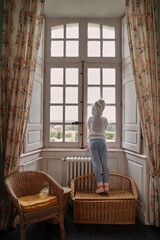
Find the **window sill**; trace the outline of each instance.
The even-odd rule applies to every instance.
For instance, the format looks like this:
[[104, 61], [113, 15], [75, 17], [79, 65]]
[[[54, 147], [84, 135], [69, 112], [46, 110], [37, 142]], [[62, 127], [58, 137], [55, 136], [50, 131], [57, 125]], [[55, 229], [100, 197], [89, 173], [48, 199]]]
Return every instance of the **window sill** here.
[[[87, 152], [89, 151], [89, 147], [88, 149], [73, 149], [65, 148], [67, 149], [53, 148], [45, 148], [40, 150], [42, 151], [40, 152], [78, 152], [76, 153], [80, 152], [84, 153], [82, 152]], [[108, 152], [122, 152], [125, 150], [121, 148], [108, 148], [108, 150], [107, 148]]]
[[[43, 158], [48, 157], [54, 157], [58, 158], [70, 156], [82, 156], [87, 157], [90, 155], [89, 150], [90, 149], [68, 149], [50, 148], [44, 148], [38, 150], [25, 153], [21, 154], [21, 159], [27, 159], [32, 156], [34, 156], [34, 158], [41, 157]], [[143, 154], [141, 154], [127, 150], [120, 148], [108, 148], [108, 154], [111, 155], [124, 154], [128, 154], [139, 158], [146, 159], [147, 159], [147, 156]]]
[[[58, 149], [44, 148], [43, 150], [42, 148], [41, 156], [45, 158], [45, 157], [48, 158], [64, 158], [70, 156], [76, 157], [74, 156], [83, 157], [89, 157], [90, 155], [89, 149]], [[109, 147], [108, 151], [108, 155], [110, 156], [113, 155], [124, 154], [124, 153], [123, 149], [110, 149]]]

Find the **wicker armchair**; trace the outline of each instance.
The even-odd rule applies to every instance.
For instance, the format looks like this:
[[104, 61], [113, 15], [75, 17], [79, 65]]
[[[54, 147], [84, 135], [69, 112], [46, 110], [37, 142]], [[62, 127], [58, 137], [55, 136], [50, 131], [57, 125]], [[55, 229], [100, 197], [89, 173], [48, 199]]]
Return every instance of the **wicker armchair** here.
[[[26, 229], [30, 224], [50, 219], [56, 219], [56, 220], [59, 224], [61, 236], [61, 239], [64, 240], [65, 238], [64, 218], [63, 209], [63, 190], [61, 186], [52, 178], [47, 174], [43, 172], [39, 171], [26, 171], [22, 172], [17, 172], [11, 175], [5, 179], [5, 182], [6, 188], [11, 198], [13, 205], [16, 209], [20, 216], [20, 230], [21, 240], [25, 240], [25, 233]], [[25, 196], [31, 196], [35, 194], [39, 194], [46, 184], [50, 185], [49, 186], [49, 196], [53, 196], [52, 195], [56, 196], [58, 201], [55, 205], [52, 205], [44, 207], [34, 210], [28, 212], [24, 212], [24, 208], [23, 210], [22, 207], [19, 202], [19, 198]]]

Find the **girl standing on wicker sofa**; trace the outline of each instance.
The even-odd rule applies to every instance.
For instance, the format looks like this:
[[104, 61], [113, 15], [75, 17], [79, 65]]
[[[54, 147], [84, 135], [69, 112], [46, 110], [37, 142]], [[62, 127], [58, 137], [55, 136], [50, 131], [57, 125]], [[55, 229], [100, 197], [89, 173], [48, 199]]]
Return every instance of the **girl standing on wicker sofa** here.
[[[94, 169], [95, 176], [97, 185], [96, 188], [96, 193], [101, 193], [110, 191], [109, 190], [109, 175], [108, 160], [107, 147], [105, 137], [105, 130], [108, 125], [108, 121], [106, 117], [102, 117], [103, 111], [105, 107], [105, 101], [101, 99], [100, 99], [94, 103], [92, 107], [92, 115], [94, 116], [89, 117], [88, 121], [89, 133], [89, 144], [91, 159]], [[103, 182], [102, 180], [101, 171], [101, 167], [102, 165], [103, 177]]]

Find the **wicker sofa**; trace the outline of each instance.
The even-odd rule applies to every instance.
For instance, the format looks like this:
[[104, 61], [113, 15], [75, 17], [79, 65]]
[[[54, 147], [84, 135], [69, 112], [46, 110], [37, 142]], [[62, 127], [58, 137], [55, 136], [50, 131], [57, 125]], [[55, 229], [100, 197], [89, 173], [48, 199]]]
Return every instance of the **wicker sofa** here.
[[136, 206], [137, 192], [136, 187], [133, 180], [126, 176], [118, 174], [110, 173], [110, 190], [108, 193], [98, 194], [95, 193], [95, 189], [96, 185], [95, 178], [94, 174], [90, 174], [78, 177], [73, 179], [71, 183], [72, 193], [73, 206], [74, 216], [74, 223], [91, 224], [135, 224], [135, 216]]

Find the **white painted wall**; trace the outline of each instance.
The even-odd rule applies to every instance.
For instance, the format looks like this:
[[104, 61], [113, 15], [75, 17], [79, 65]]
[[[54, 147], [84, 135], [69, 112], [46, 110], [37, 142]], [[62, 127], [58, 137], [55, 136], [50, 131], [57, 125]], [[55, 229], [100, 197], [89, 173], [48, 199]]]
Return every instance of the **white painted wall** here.
[[148, 210], [149, 202], [149, 175], [147, 159], [145, 155], [140, 155], [132, 153], [132, 152], [127, 151], [125, 152], [126, 162], [126, 175], [127, 175], [133, 178], [135, 182], [137, 188], [138, 196], [136, 210], [136, 214], [139, 219], [145, 224], [149, 224], [149, 214]]

